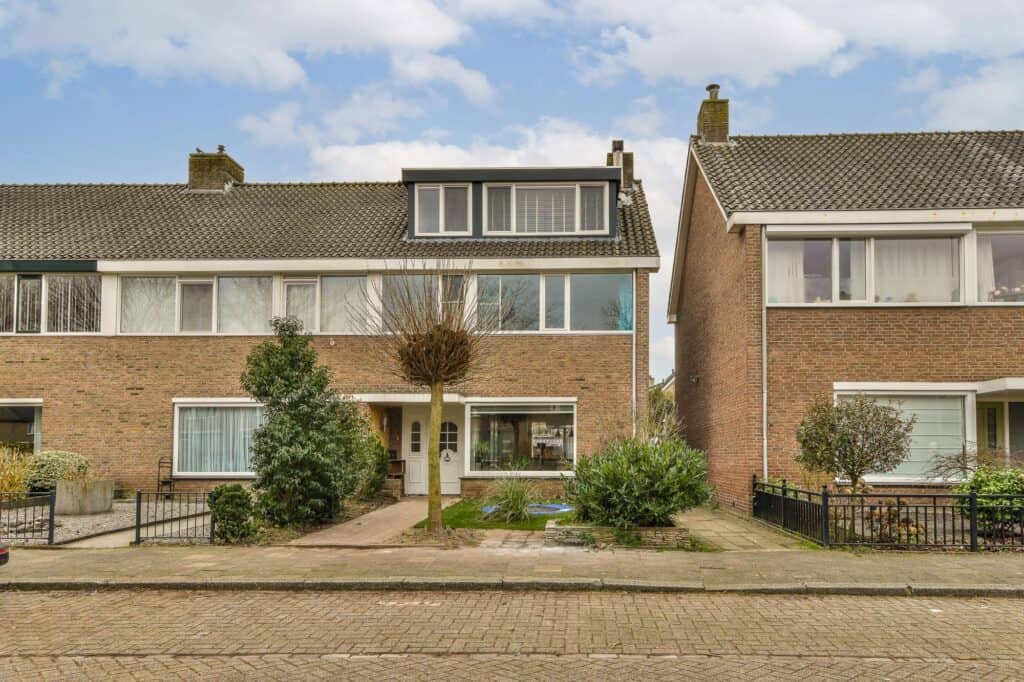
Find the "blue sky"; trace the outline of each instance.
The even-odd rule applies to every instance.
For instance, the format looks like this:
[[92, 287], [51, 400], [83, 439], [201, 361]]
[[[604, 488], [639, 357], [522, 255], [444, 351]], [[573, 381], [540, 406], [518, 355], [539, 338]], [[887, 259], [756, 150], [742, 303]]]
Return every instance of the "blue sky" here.
[[1024, 127], [1024, 5], [1016, 2], [857, 2], [822, 1], [638, 0], [628, 3], [543, 0], [430, 0], [265, 2], [234, 0], [151, 3], [124, 0], [59, 2], [0, 0], [0, 149], [0, 182], [183, 182], [188, 151], [224, 143], [254, 181], [396, 179], [402, 166], [601, 164], [613, 137], [625, 138], [648, 194], [664, 263], [652, 282], [652, 373], [661, 378], [672, 366], [672, 335], [664, 312], [687, 141], [706, 82], [717, 81], [731, 101], [733, 134], [754, 134]]

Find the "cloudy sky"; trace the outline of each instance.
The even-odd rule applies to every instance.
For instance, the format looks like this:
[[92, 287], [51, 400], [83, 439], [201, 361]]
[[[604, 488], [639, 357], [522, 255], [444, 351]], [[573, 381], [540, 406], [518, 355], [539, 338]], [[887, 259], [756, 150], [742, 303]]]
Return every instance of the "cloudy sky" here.
[[752, 134], [1024, 127], [1024, 3], [1009, 1], [857, 2], [836, 1], [633, 0], [629, 2], [536, 0], [291, 0], [287, 2], [179, 0], [161, 3], [132, 0], [76, 0], [45, 2], [0, 0], [0, 182], [181, 182], [188, 150], [225, 144], [254, 181], [397, 179], [402, 166], [602, 164], [612, 138], [621, 136], [632, 150], [651, 205], [664, 263], [652, 284], [652, 373], [660, 378], [672, 368], [672, 338], [665, 307], [686, 147], [705, 83], [718, 80], [731, 101], [734, 134]]

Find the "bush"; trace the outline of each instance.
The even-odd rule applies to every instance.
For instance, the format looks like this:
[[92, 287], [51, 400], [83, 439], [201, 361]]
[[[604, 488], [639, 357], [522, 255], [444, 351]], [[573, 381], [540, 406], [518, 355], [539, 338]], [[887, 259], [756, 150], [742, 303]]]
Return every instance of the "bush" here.
[[28, 491], [28, 478], [32, 470], [32, 461], [30, 453], [25, 452], [22, 448], [8, 444], [0, 444], [0, 492], [7, 492], [22, 493]]
[[567, 492], [579, 520], [626, 530], [634, 527], [653, 526], [671, 526], [673, 514], [702, 503], [708, 499], [711, 490], [706, 482], [707, 468], [705, 457], [701, 451], [689, 447], [677, 436], [657, 441], [649, 441], [633, 438], [621, 439], [610, 444], [603, 452], [582, 460], [577, 466], [575, 478], [567, 480]]
[[249, 490], [239, 483], [219, 485], [210, 493], [209, 500], [211, 519], [214, 524], [214, 539], [231, 544], [248, 542], [253, 538], [255, 531], [252, 519], [254, 506], [252, 496]]
[[[965, 496], [970, 493], [972, 486], [979, 495], [1024, 495], [1024, 470], [1018, 469], [983, 466], [974, 471], [969, 480], [954, 487], [953, 492]], [[1024, 499], [982, 498], [978, 500], [978, 523], [980, 531], [987, 534], [1004, 534], [1013, 530], [1015, 525], [1019, 523], [1024, 510]], [[958, 499], [958, 512], [967, 517], [970, 515], [969, 500], [963, 497]]]
[[506, 524], [529, 520], [529, 505], [534, 503], [537, 498], [537, 488], [533, 483], [525, 479], [512, 477], [497, 480], [489, 487], [488, 503], [496, 507], [487, 516], [491, 518], [503, 520]]
[[356, 480], [354, 494], [359, 499], [372, 499], [380, 495], [383, 490], [388, 475], [390, 456], [386, 448], [364, 419], [365, 424], [360, 427], [362, 432], [355, 449], [355, 456]]
[[31, 458], [32, 469], [26, 481], [29, 489], [35, 492], [49, 491], [56, 489], [56, 482], [60, 480], [87, 480], [91, 475], [91, 464], [85, 457], [73, 452], [56, 450], [43, 452], [35, 455]]

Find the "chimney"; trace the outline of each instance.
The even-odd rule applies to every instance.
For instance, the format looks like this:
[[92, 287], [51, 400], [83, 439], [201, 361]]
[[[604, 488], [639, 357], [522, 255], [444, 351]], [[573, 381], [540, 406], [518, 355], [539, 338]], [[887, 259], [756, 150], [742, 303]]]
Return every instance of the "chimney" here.
[[612, 141], [612, 151], [606, 155], [606, 166], [618, 166], [622, 168], [622, 190], [627, 191], [632, 190], [634, 183], [634, 165], [633, 152], [624, 152], [624, 143], [621, 139]]
[[727, 143], [729, 138], [729, 99], [719, 99], [719, 84], [712, 83], [707, 86], [708, 97], [702, 102], [697, 119], [697, 133], [703, 142], [714, 143]]
[[244, 182], [244, 169], [231, 156], [227, 154], [223, 145], [218, 145], [218, 152], [205, 152], [197, 147], [196, 152], [189, 154], [189, 163], [188, 186], [189, 191], [214, 191], [225, 192], [234, 184], [240, 184]]

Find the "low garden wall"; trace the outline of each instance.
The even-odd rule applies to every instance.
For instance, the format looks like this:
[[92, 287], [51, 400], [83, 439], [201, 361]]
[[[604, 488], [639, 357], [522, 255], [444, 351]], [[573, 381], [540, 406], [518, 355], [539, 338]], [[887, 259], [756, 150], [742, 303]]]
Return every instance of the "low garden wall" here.
[[548, 546], [577, 546], [618, 545], [657, 548], [675, 548], [687, 546], [690, 542], [690, 533], [687, 527], [638, 527], [625, 531], [603, 526], [577, 525], [569, 523], [561, 523], [557, 520], [548, 520], [544, 532], [544, 544]]
[[[461, 497], [474, 499], [485, 498], [489, 495], [492, 484], [499, 479], [492, 477], [463, 477], [460, 479], [461, 485]], [[554, 499], [562, 499], [565, 494], [565, 486], [562, 478], [537, 478], [519, 477], [532, 483], [537, 489], [539, 499], [549, 500]]]

